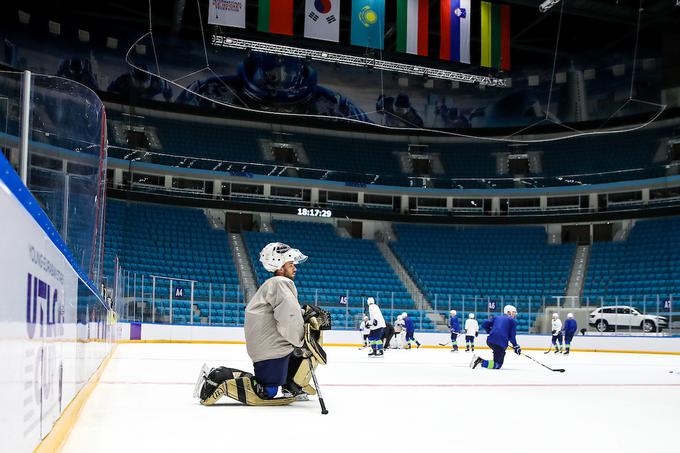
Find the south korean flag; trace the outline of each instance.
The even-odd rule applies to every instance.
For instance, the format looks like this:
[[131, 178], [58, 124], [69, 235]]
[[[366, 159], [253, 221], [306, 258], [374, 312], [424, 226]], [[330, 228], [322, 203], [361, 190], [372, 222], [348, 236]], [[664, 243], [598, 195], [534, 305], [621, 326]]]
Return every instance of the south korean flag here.
[[340, 4], [341, 0], [306, 0], [305, 9], [305, 24], [304, 37], [335, 42], [339, 42], [339, 26]]

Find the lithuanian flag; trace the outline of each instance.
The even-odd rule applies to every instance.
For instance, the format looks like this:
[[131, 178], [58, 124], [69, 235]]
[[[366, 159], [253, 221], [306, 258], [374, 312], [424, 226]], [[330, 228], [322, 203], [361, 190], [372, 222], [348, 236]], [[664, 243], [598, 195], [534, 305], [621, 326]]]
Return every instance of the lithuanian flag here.
[[397, 51], [412, 54], [424, 56], [428, 56], [428, 32], [429, 0], [397, 0]]
[[259, 0], [257, 31], [293, 36], [293, 0]]
[[510, 70], [510, 6], [481, 1], [481, 66], [506, 70]]

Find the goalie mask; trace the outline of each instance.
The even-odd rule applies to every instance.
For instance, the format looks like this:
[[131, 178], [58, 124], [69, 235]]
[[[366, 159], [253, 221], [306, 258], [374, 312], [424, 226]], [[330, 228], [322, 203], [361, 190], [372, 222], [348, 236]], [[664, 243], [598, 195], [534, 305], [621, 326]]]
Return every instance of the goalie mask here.
[[278, 242], [267, 244], [260, 253], [260, 261], [268, 272], [275, 272], [283, 266], [287, 262], [292, 262], [297, 265], [306, 261], [308, 257], [300, 252], [298, 249], [291, 248], [289, 245]]

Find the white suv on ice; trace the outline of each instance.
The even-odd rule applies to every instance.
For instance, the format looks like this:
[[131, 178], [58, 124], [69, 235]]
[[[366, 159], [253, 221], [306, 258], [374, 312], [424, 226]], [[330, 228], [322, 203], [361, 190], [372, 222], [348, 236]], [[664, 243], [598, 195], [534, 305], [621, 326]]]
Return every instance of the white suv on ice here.
[[589, 325], [596, 328], [600, 332], [617, 329], [640, 329], [647, 333], [652, 332], [659, 332], [668, 327], [668, 321], [666, 317], [660, 316], [642, 314], [634, 308], [629, 306], [610, 306], [599, 308], [590, 313]]

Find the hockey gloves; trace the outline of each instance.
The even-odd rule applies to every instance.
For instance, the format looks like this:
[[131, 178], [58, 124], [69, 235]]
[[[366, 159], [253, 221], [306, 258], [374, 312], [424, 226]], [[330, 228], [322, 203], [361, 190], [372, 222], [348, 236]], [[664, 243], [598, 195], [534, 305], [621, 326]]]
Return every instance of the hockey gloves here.
[[515, 345], [513, 348], [514, 352], [519, 355], [521, 355], [521, 347], [519, 345]]

